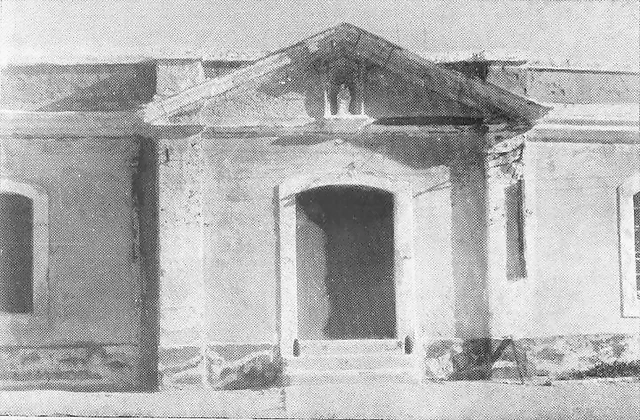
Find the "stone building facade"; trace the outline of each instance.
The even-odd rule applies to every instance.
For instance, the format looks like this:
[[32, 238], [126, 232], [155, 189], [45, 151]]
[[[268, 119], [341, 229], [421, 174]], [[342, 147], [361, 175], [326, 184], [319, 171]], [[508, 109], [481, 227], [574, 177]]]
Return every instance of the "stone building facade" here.
[[0, 268], [0, 384], [6, 388], [152, 389], [203, 387], [218, 389], [258, 388], [310, 381], [469, 379], [555, 377], [602, 363], [640, 360], [640, 307], [637, 257], [640, 252], [640, 152], [637, 72], [528, 67], [526, 63], [474, 58], [436, 63], [352, 25], [341, 24], [260, 59], [207, 61], [179, 58], [119, 64], [9, 66], [3, 69], [0, 120], [0, 198], [3, 259]]

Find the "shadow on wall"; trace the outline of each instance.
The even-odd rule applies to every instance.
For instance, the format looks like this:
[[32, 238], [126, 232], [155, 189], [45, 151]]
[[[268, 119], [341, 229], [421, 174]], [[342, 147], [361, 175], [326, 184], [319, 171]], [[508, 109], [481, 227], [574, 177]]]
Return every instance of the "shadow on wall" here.
[[159, 334], [159, 271], [160, 263], [159, 250], [159, 204], [158, 139], [140, 138], [140, 147], [138, 169], [134, 179], [133, 186], [134, 203], [138, 213], [139, 227], [139, 246], [141, 257], [141, 267], [142, 271], [141, 288], [140, 357], [140, 381], [141, 389], [147, 391], [155, 390], [158, 385], [158, 356]]

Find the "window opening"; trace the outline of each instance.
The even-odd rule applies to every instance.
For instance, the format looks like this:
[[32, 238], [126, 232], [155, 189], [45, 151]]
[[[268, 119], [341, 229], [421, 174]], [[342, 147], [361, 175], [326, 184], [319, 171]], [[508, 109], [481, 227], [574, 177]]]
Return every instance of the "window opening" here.
[[10, 313], [33, 313], [33, 202], [30, 198], [14, 193], [0, 193], [0, 311]]
[[506, 266], [507, 278], [511, 280], [515, 280], [526, 277], [525, 244], [524, 221], [524, 200], [523, 181], [520, 180], [506, 188], [505, 193], [506, 239]]
[[640, 192], [633, 195], [634, 233], [634, 248], [635, 266], [636, 288], [640, 298]]

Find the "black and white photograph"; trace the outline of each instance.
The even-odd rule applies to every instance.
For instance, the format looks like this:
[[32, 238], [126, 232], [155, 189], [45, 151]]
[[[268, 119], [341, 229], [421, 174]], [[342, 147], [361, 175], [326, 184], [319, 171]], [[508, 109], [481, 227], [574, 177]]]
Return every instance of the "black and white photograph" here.
[[633, 0], [0, 0], [0, 418], [72, 417], [286, 419], [640, 419], [640, 1]]

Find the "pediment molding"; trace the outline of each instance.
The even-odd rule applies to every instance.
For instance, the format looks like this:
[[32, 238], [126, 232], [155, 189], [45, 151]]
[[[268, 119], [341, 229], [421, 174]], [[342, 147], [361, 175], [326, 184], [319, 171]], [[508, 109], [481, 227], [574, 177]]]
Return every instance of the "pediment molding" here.
[[343, 23], [276, 52], [222, 77], [208, 80], [169, 98], [159, 98], [145, 106], [141, 113], [146, 122], [156, 124], [167, 123], [172, 117], [209, 100], [224, 101], [229, 94], [248, 90], [269, 82], [278, 83], [303, 79], [311, 75], [325, 80], [327, 91], [339, 84], [348, 84], [353, 91], [361, 74], [375, 68], [381, 69], [400, 78], [410, 85], [418, 88], [422, 95], [438, 95], [446, 100], [476, 111], [488, 119], [498, 116], [508, 119], [533, 122], [544, 115], [550, 108], [481, 80], [441, 66], [384, 39], [348, 23]]

